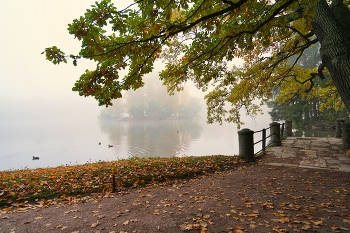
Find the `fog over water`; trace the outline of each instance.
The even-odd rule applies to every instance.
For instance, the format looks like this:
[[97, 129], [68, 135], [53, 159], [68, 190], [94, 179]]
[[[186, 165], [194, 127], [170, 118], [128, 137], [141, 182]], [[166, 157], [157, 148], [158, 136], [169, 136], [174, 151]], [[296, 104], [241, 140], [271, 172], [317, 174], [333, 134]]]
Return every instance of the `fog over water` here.
[[[225, 123], [221, 125], [215, 124], [209, 125], [205, 123], [205, 119], [189, 120], [161, 120], [155, 121], [151, 120], [141, 121], [101, 121], [96, 119], [84, 119], [74, 118], [26, 120], [4, 121], [0, 122], [0, 170], [7, 170], [44, 167], [53, 167], [63, 165], [74, 165], [102, 161], [109, 161], [133, 157], [158, 157], [214, 155], [218, 154], [229, 155], [238, 155], [238, 138], [236, 125]], [[257, 130], [268, 126], [269, 122], [268, 115], [254, 121], [248, 118], [246, 127]], [[32, 160], [32, 156], [39, 157], [39, 160]], [[108, 145], [114, 146], [108, 149]]]
[[[206, 125], [204, 113], [201, 119], [196, 121], [187, 120], [128, 122], [113, 122], [101, 121], [97, 118], [104, 107], [99, 107], [94, 99], [81, 97], [71, 90], [75, 82], [86, 69], [94, 69], [94, 64], [89, 61], [79, 61], [77, 67], [72, 66], [70, 59], [68, 64], [54, 65], [46, 60], [45, 56], [41, 54], [45, 48], [55, 45], [68, 53], [78, 53], [80, 46], [79, 42], [67, 31], [68, 24], [74, 19], [80, 17], [90, 5], [94, 4], [95, 0], [55, 1], [44, 1], [40, 0], [24, 1], [0, 1], [0, 29], [2, 33], [0, 42], [0, 170], [80, 164], [102, 160], [107, 161], [134, 156], [182, 156], [186, 155], [237, 154], [238, 150], [236, 144], [238, 143], [236, 125], [232, 124], [216, 125]], [[253, 120], [247, 116], [245, 127], [260, 129], [267, 126], [270, 122], [269, 115], [266, 114]], [[196, 96], [201, 93], [190, 85], [186, 84], [190, 94]], [[113, 1], [121, 9], [131, 1]], [[37, 156], [41, 159], [33, 161], [31, 156]], [[108, 148], [107, 144], [112, 144], [113, 148]], [[156, 64], [156, 70], [160, 69]]]

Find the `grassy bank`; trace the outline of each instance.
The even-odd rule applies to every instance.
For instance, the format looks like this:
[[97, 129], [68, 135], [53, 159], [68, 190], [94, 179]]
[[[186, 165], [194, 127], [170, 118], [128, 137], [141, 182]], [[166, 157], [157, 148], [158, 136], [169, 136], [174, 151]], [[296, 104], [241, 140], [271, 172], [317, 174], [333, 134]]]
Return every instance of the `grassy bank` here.
[[104, 193], [112, 191], [111, 176], [115, 175], [116, 190], [120, 191], [128, 187], [135, 187], [152, 185], [166, 182], [170, 182], [175, 179], [189, 178], [232, 167], [240, 161], [237, 157], [216, 155], [218, 156], [189, 157], [177, 158], [134, 158], [109, 162], [103, 162], [73, 166], [64, 166], [53, 168], [48, 168], [8, 171], [0, 172], [0, 207], [16, 203], [69, 196], [81, 196], [88, 195], [92, 193]]

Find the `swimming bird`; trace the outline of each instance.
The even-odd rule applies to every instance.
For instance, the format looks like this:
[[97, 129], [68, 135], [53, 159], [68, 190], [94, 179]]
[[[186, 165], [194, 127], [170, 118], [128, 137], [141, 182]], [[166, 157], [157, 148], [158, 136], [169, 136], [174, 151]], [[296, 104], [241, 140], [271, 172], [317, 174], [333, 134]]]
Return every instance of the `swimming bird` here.
[[108, 148], [113, 147], [113, 145], [108, 145]]
[[99, 145], [101, 145], [101, 142], [99, 142]]
[[33, 156], [32, 159], [33, 160], [39, 160], [39, 157], [37, 157]]

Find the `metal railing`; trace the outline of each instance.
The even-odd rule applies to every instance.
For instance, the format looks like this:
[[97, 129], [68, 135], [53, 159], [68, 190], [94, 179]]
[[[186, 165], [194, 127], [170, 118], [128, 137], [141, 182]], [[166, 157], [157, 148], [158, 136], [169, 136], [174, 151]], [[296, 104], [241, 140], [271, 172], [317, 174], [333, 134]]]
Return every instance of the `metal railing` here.
[[[274, 133], [270, 134], [271, 135], [266, 136], [266, 130], [267, 130], [271, 128], [271, 126], [267, 128], [263, 128], [263, 129], [258, 131], [254, 131], [254, 134], [262, 132], [262, 139], [258, 141], [254, 142], [254, 146], [261, 142], [262, 144], [262, 146], [260, 150], [253, 154], [256, 155], [260, 153], [266, 151], [266, 147], [270, 146], [274, 141], [272, 140], [267, 144], [266, 145], [266, 140], [274, 135]], [[284, 131], [285, 123], [282, 123], [281, 126], [281, 130], [280, 135], [282, 136], [284, 135]]]
[[[275, 146], [281, 146], [281, 131], [284, 132], [284, 124], [282, 124], [282, 131], [281, 128], [281, 124], [277, 122], [271, 122], [270, 127], [266, 129], [266, 128], [259, 131], [255, 131], [255, 132], [251, 130], [246, 128], [239, 131], [238, 130], [239, 152], [239, 156], [240, 156], [247, 161], [255, 161], [255, 158], [254, 158], [257, 153], [261, 153], [261, 151], [265, 152], [267, 145], [268, 147], [271, 143]], [[261, 132], [262, 132], [262, 139], [254, 143], [254, 134]], [[254, 153], [254, 148], [258, 143], [262, 143], [262, 149], [260, 150], [256, 153]], [[271, 137], [271, 140], [268, 146], [266, 143], [266, 139]], [[266, 136], [266, 130], [270, 128], [270, 135]], [[287, 127], [287, 132], [290, 127], [292, 126], [290, 125], [288, 126]]]

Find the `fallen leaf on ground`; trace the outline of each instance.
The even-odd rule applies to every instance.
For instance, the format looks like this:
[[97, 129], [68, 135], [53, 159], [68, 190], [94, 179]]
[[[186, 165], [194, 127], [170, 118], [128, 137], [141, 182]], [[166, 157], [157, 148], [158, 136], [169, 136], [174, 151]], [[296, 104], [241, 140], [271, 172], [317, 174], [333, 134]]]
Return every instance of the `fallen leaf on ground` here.
[[91, 224], [92, 229], [93, 228], [97, 227], [97, 226], [101, 223], [97, 221], [96, 223]]
[[311, 226], [307, 224], [302, 226], [302, 230], [309, 231], [307, 230], [311, 229]]
[[181, 230], [185, 231], [186, 230], [193, 230], [193, 225], [188, 223], [185, 223], [180, 225]]
[[45, 223], [45, 227], [48, 227], [52, 225], [51, 223], [47, 223], [46, 225]]

